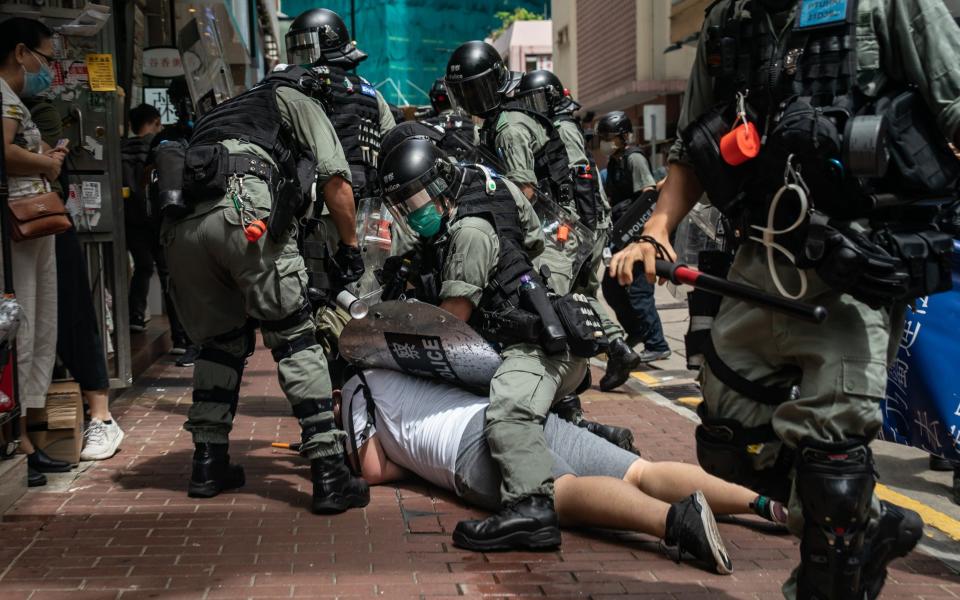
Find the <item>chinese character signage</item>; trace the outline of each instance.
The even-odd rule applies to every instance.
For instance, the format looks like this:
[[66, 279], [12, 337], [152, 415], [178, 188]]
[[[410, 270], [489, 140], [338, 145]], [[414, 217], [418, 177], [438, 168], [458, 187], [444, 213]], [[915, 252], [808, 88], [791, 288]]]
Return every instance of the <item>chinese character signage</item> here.
[[917, 300], [913, 308], [907, 310], [898, 353], [889, 370], [886, 398], [882, 405], [884, 420], [881, 438], [915, 447], [951, 459], [960, 460], [960, 379], [955, 372], [960, 362], [960, 338], [956, 335], [960, 327], [960, 242], [955, 241], [953, 260], [953, 290]]
[[176, 124], [178, 118], [174, 104], [170, 101], [167, 88], [148, 87], [144, 89], [144, 96], [143, 103], [154, 106], [160, 113], [161, 117], [161, 123], [164, 125]]
[[148, 76], [163, 79], [167, 79], [184, 75], [184, 71], [179, 50], [174, 47], [151, 47], [143, 50], [143, 73]]

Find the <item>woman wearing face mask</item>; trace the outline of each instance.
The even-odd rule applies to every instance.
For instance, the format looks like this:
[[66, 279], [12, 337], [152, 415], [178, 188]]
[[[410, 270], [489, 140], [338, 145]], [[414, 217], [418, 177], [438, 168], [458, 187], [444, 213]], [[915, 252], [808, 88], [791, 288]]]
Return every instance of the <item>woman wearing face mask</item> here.
[[[10, 198], [26, 197], [50, 192], [50, 182], [58, 179], [66, 150], [52, 149], [41, 140], [41, 134], [21, 98], [36, 96], [45, 91], [52, 83], [51, 57], [53, 52], [52, 31], [43, 24], [33, 19], [15, 17], [0, 23], [0, 90], [2, 94], [2, 117], [4, 146]], [[12, 243], [12, 260], [15, 289], [25, 315], [17, 338], [19, 397], [22, 409], [43, 408], [55, 361], [57, 324], [55, 238], [51, 235]], [[46, 481], [43, 472], [69, 471], [70, 464], [53, 460], [34, 446], [26, 433], [25, 417], [22, 417], [22, 449], [28, 456], [30, 486], [43, 485]]]

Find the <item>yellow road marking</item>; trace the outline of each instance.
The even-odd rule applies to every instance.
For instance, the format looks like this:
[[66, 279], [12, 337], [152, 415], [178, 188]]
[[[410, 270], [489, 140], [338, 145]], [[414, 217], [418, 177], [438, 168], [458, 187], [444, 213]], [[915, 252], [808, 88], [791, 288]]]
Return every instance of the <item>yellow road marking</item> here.
[[633, 372], [632, 375], [633, 377], [638, 379], [644, 383], [650, 385], [654, 385], [660, 382], [659, 380], [645, 372]]
[[686, 406], [695, 407], [702, 403], [703, 401], [702, 397], [680, 397], [676, 401]]
[[960, 521], [949, 516], [921, 502], [895, 491], [884, 485], [877, 483], [875, 489], [877, 496], [882, 499], [912, 510], [918, 513], [925, 523], [941, 531], [956, 541], [960, 541]]

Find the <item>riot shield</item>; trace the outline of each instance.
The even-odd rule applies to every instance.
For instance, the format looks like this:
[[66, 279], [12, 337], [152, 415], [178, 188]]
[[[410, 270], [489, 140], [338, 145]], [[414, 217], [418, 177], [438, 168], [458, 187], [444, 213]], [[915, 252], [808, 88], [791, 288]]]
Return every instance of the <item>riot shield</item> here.
[[205, 11], [200, 11], [179, 31], [178, 44], [188, 89], [198, 116], [202, 115], [231, 97], [233, 92], [233, 82], [230, 70], [226, 65], [218, 26], [215, 18]]
[[384, 368], [412, 375], [439, 380], [482, 394], [488, 393], [490, 383], [501, 362], [500, 354], [474, 330], [455, 316], [437, 307], [414, 300], [384, 302], [371, 307], [367, 318], [352, 320], [344, 327], [339, 342], [340, 354], [352, 364], [360, 368]]
[[348, 285], [345, 289], [370, 304], [379, 302], [380, 285], [376, 276], [377, 271], [381, 270], [386, 260], [391, 254], [391, 216], [380, 198], [365, 198], [360, 200], [357, 212], [357, 236], [365, 267], [364, 275], [358, 281]]

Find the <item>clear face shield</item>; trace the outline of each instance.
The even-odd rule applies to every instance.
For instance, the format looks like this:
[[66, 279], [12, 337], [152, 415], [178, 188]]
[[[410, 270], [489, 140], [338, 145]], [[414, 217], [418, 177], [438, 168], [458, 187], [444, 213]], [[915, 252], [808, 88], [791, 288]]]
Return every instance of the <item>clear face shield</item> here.
[[448, 196], [449, 188], [445, 180], [437, 174], [434, 179], [426, 184], [416, 181], [392, 191], [388, 189], [384, 196], [386, 203], [395, 223], [409, 235], [415, 233], [424, 238], [431, 238], [440, 231], [443, 218], [449, 212], [451, 205]]
[[323, 50], [320, 39], [324, 32], [320, 29], [312, 29], [288, 33], [285, 38], [287, 54], [287, 63], [292, 64], [306, 66], [314, 65], [321, 62], [326, 63], [340, 63], [356, 65], [368, 56], [358, 49], [354, 40], [338, 50]]

